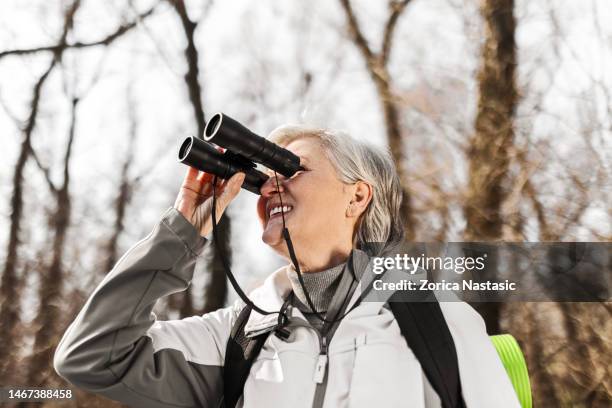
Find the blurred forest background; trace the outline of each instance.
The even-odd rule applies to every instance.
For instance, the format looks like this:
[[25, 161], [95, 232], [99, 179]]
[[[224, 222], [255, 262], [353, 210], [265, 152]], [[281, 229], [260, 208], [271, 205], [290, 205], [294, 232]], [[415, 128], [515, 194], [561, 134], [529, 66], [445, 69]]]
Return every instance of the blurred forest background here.
[[[167, 207], [172, 206], [186, 168], [176, 161], [178, 145], [185, 136], [201, 133], [208, 117], [221, 109], [263, 136], [281, 123], [308, 123], [347, 130], [352, 135], [390, 148], [404, 187], [404, 215], [410, 241], [612, 241], [612, 8], [609, 1], [495, 0], [409, 0], [397, 1], [317, 0], [297, 2], [264, 1], [110, 0], [2, 0], [0, 7], [0, 270], [0, 385], [67, 386], [51, 369], [54, 346], [85, 300], [124, 251], [149, 232]], [[535, 303], [477, 304], [491, 333], [512, 332], [526, 353], [536, 407], [609, 407], [612, 403], [612, 303]], [[223, 218], [223, 243], [244, 288], [282, 263], [261, 241], [253, 194], [244, 191]], [[212, 250], [197, 265], [195, 281], [188, 292], [171, 296], [157, 305], [157, 318], [168, 319], [204, 313], [226, 305], [235, 297]], [[120, 406], [77, 390], [77, 400], [60, 406]]]

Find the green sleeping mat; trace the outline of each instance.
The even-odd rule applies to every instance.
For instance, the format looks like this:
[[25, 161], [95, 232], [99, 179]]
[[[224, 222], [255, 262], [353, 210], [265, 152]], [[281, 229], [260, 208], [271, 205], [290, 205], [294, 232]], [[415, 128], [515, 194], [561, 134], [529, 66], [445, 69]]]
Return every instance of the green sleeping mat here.
[[516, 392], [522, 408], [532, 408], [532, 399], [530, 383], [526, 363], [522, 352], [517, 342], [513, 336], [508, 334], [490, 336], [490, 337], [502, 361]]

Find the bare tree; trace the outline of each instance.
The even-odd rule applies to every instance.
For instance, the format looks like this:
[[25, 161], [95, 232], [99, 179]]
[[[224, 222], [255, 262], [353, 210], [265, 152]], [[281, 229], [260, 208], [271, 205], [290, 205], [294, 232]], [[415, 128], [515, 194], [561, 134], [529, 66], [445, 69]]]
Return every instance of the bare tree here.
[[7, 251], [0, 290], [2, 302], [0, 310], [0, 343], [4, 345], [0, 349], [0, 381], [5, 383], [13, 369], [11, 365], [12, 360], [9, 356], [11, 352], [19, 342], [17, 334], [15, 330], [20, 321], [19, 298], [19, 292], [14, 290], [19, 285], [18, 266], [18, 249], [21, 242], [19, 236], [22, 223], [24, 176], [25, 166], [31, 154], [31, 137], [36, 124], [41, 92], [43, 85], [56, 64], [56, 59], [54, 58], [47, 69], [39, 79], [34, 88], [30, 114], [25, 126], [24, 135], [19, 154], [15, 167], [15, 172], [13, 178], [13, 192], [11, 200], [11, 221]]
[[400, 116], [401, 112], [399, 100], [394, 94], [392, 79], [388, 67], [393, 41], [395, 29], [398, 21], [410, 0], [395, 1], [397, 0], [389, 0], [389, 14], [384, 29], [382, 43], [378, 52], [374, 51], [365, 37], [352, 7], [350, 0], [339, 0], [347, 19], [348, 29], [352, 39], [363, 58], [369, 75], [375, 85], [382, 109], [388, 142], [402, 185], [403, 196], [401, 212], [406, 229], [406, 239], [414, 240], [416, 232], [416, 220], [413, 213], [410, 189], [404, 163], [406, 146], [404, 130], [401, 123]]
[[[485, 40], [482, 51], [481, 67], [478, 76], [479, 95], [475, 128], [468, 150], [469, 170], [468, 188], [464, 209], [466, 220], [465, 240], [497, 241], [502, 238], [504, 221], [501, 210], [508, 193], [508, 178], [514, 139], [514, 118], [518, 101], [515, 73], [517, 63], [515, 37], [516, 24], [513, 0], [484, 0], [481, 6], [481, 12], [485, 22]], [[480, 303], [475, 306], [484, 318], [490, 333], [500, 333], [501, 303]], [[492, 272], [495, 268], [495, 261], [491, 255], [488, 261]]]
[[1, 317], [0, 343], [4, 345], [0, 349], [0, 380], [4, 381], [11, 372], [9, 353], [14, 349], [17, 341], [15, 329], [19, 322], [19, 294], [14, 292], [14, 288], [18, 287], [17, 266], [18, 259], [19, 233], [21, 228], [23, 205], [24, 170], [26, 163], [33, 153], [31, 140], [37, 121], [42, 89], [49, 76], [61, 58], [62, 54], [65, 49], [67, 36], [72, 27], [74, 16], [80, 4], [79, 0], [77, 0], [66, 11], [64, 19], [63, 31], [58, 42], [58, 46], [53, 49], [53, 57], [48, 67], [39, 79], [34, 87], [29, 118], [26, 122], [23, 139], [13, 178], [13, 195], [11, 201], [11, 224], [5, 265], [2, 277], [2, 285], [0, 291], [3, 301], [1, 311]]
[[[184, 53], [188, 68], [184, 77], [187, 87], [191, 104], [198, 127], [198, 136], [203, 138], [206, 121], [202, 103], [202, 89], [199, 78], [199, 53], [195, 43], [194, 34], [198, 24], [189, 17], [184, 0], [168, 0], [171, 4], [179, 17], [182, 25], [187, 43]], [[205, 292], [206, 299], [205, 312], [212, 311], [224, 306], [227, 295], [227, 283], [223, 266], [218, 257], [218, 251], [215, 251], [209, 259], [207, 270], [211, 273], [211, 278]], [[231, 250], [229, 243], [229, 235], [230, 221], [227, 214], [223, 214], [219, 222], [220, 250], [230, 258]], [[181, 317], [190, 316], [196, 312], [193, 308], [191, 285], [188, 290], [182, 293], [183, 300], [180, 310]]]
[[39, 301], [39, 308], [35, 321], [36, 330], [34, 342], [34, 350], [29, 365], [27, 384], [35, 384], [42, 387], [46, 385], [53, 374], [52, 369], [52, 361], [53, 351], [58, 339], [58, 332], [61, 320], [62, 303], [61, 296], [64, 277], [63, 263], [66, 234], [70, 223], [71, 211], [71, 201], [69, 192], [70, 178], [69, 168], [72, 150], [75, 137], [76, 113], [79, 101], [79, 97], [73, 97], [71, 101], [71, 120], [64, 158], [63, 181], [59, 187], [49, 181], [49, 186], [55, 198], [55, 210], [50, 217], [50, 223], [54, 236], [52, 244], [52, 259], [49, 268], [40, 274]]
[[[548, 13], [552, 34], [544, 52], [539, 52], [533, 60], [522, 63], [528, 68], [521, 84], [522, 101], [517, 136], [522, 135], [524, 146], [514, 146], [519, 171], [514, 183], [514, 197], [509, 199], [529, 210], [539, 241], [553, 242], [585, 240], [576, 236], [576, 231], [588, 232], [593, 240], [609, 241], [605, 234], [606, 226], [605, 222], [593, 227], [584, 224], [589, 210], [609, 201], [609, 172], [605, 171], [609, 156], [604, 136], [609, 130], [609, 122], [596, 113], [602, 109], [610, 114], [610, 87], [591, 70], [581, 70], [587, 82], [587, 88], [570, 97], [576, 101], [576, 113], [565, 107], [562, 113], [555, 112], [555, 107], [546, 103], [547, 97], [559, 88], [552, 79], [559, 75], [565, 61], [570, 59], [579, 64], [580, 58], [568, 40], [565, 29], [553, 2], [548, 2], [543, 11]], [[521, 331], [521, 326], [534, 326], [539, 329], [534, 335], [523, 338], [523, 343], [534, 351], [526, 355], [534, 389], [534, 401], [537, 406], [607, 406], [612, 398], [612, 386], [608, 369], [601, 366], [599, 356], [611, 354], [606, 332], [611, 311], [609, 302], [557, 302], [548, 304], [547, 308], [555, 311], [554, 319], [539, 313], [520, 314], [516, 318], [517, 324], [508, 327]], [[554, 137], [538, 138], [533, 125], [540, 117], [554, 117], [560, 133], [547, 129]], [[593, 46], [600, 45], [602, 54], [609, 52], [609, 44], [602, 36], [599, 18], [594, 8], [592, 15], [596, 35], [593, 39]], [[555, 141], [561, 139], [565, 144], [578, 143], [571, 151], [572, 158], [562, 156]], [[605, 290], [607, 284], [597, 279], [589, 279], [589, 289]], [[577, 123], [570, 129], [562, 127], [567, 118], [577, 118]], [[564, 255], [549, 253], [550, 264], [554, 265]], [[556, 299], [564, 296], [552, 292], [554, 288], [543, 288]], [[543, 307], [538, 304], [530, 304], [525, 307], [534, 310]], [[593, 95], [599, 95], [603, 104], [599, 105]], [[542, 81], [542, 74], [551, 81]], [[507, 316], [512, 311], [504, 311]]]
[[[73, 18], [80, 4], [77, 0], [67, 11], [64, 18], [64, 27], [59, 40], [55, 45], [23, 49], [13, 49], [0, 52], [0, 59], [12, 55], [28, 55], [43, 52], [50, 52], [53, 56], [48, 66], [34, 86], [29, 116], [23, 127], [23, 138], [15, 168], [13, 179], [13, 193], [11, 199], [11, 218], [6, 260], [4, 265], [0, 287], [0, 298], [2, 302], [0, 306], [0, 344], [4, 344], [0, 349], [0, 381], [5, 384], [13, 370], [14, 359], [8, 356], [20, 341], [20, 336], [16, 330], [19, 324], [19, 305], [20, 291], [15, 289], [22, 286], [18, 272], [20, 236], [23, 207], [24, 172], [26, 164], [32, 155], [31, 141], [37, 122], [42, 91], [50, 75], [60, 60], [65, 50], [71, 48], [83, 48], [109, 45], [136, 26], [136, 21], [119, 26], [114, 32], [97, 41], [89, 42], [69, 42], [67, 37], [73, 23]], [[144, 13], [140, 14], [138, 19], [146, 18], [153, 13], [155, 5]]]
[[518, 100], [516, 86], [515, 71], [517, 63], [516, 57], [514, 4], [513, 0], [485, 0], [481, 9], [485, 22], [486, 34], [482, 57], [481, 69], [479, 75], [479, 93], [478, 110], [475, 125], [475, 133], [471, 139], [468, 153], [469, 165], [469, 183], [465, 208], [467, 224], [465, 234], [467, 240], [496, 240], [501, 238], [503, 221], [500, 209], [507, 195], [507, 180], [514, 138], [514, 117]]

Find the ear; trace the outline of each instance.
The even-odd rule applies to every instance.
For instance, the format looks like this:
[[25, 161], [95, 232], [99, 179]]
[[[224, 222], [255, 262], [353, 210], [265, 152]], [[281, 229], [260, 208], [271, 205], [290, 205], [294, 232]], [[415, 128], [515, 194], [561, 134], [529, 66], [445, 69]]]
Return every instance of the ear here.
[[357, 218], [366, 211], [368, 205], [372, 199], [373, 191], [373, 187], [369, 183], [362, 181], [357, 181], [353, 186], [353, 191], [350, 202], [347, 209], [347, 217], [353, 218], [353, 217]]

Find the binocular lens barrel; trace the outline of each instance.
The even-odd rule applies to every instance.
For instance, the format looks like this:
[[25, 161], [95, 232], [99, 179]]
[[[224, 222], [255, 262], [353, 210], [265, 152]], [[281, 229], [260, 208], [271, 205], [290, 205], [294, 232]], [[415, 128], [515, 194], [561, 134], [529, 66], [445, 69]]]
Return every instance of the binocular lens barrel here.
[[256, 194], [260, 194], [260, 188], [269, 177], [248, 164], [242, 163], [230, 154], [218, 152], [212, 145], [198, 138], [191, 136], [184, 140], [179, 149], [179, 155], [178, 160], [182, 163], [198, 169], [202, 171], [214, 174], [223, 179], [228, 179], [238, 172], [244, 172], [246, 176], [242, 186], [243, 188]]
[[207, 124], [204, 133], [204, 139], [208, 142], [212, 142], [233, 152], [241, 155], [254, 162], [262, 164], [268, 168], [274, 170], [288, 178], [294, 175], [300, 168], [300, 160], [298, 156], [287, 150], [279, 146], [252, 132], [237, 121], [222, 113], [216, 113], [211, 118]]

